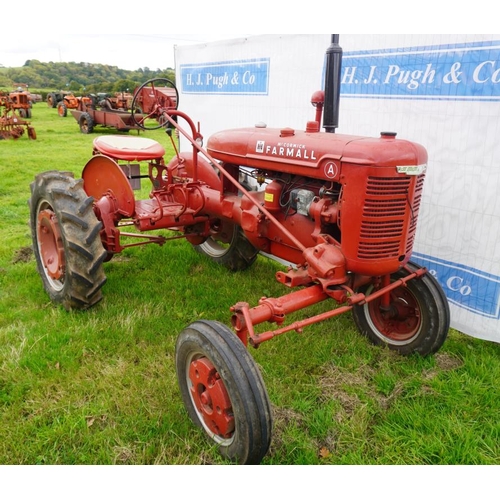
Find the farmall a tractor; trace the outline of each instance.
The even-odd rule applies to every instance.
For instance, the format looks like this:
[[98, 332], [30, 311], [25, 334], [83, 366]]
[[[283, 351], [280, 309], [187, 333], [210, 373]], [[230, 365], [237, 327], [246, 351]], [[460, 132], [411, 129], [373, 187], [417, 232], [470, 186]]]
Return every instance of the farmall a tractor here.
[[[105, 278], [105, 262], [128, 246], [124, 241], [128, 236], [141, 237], [132, 244], [165, 243], [167, 238], [146, 233], [153, 230], [169, 228], [216, 262], [236, 272], [252, 265], [260, 251], [291, 263], [275, 276], [289, 291], [279, 298], [264, 297], [254, 306], [242, 301], [230, 306], [230, 326], [211, 320], [195, 321], [179, 333], [176, 346], [176, 368], [181, 395], [188, 414], [226, 458], [242, 464], [259, 463], [269, 450], [272, 430], [271, 405], [260, 373], [249, 349], [286, 332], [295, 331], [350, 311], [361, 334], [374, 344], [386, 346], [402, 354], [432, 355], [443, 345], [449, 328], [449, 307], [443, 291], [426, 269], [410, 262], [428, 155], [421, 145], [397, 138], [393, 132], [374, 138], [336, 134], [342, 53], [336, 34], [327, 53], [325, 90], [314, 93], [315, 116], [304, 131], [255, 127], [222, 131], [210, 137], [204, 150], [200, 134], [191, 118], [177, 108], [178, 98], [170, 100], [163, 89], [174, 85], [160, 78], [143, 83], [135, 95], [146, 91], [155, 99], [149, 115], [139, 115], [142, 128], [170, 127], [189, 140], [192, 149], [165, 162], [163, 146], [145, 137], [108, 136], [95, 138], [93, 154], [77, 181], [70, 173], [51, 171], [38, 174], [31, 186], [31, 227], [38, 270], [49, 297], [69, 310], [84, 309], [99, 303]], [[330, 301], [331, 309], [287, 324], [287, 315], [322, 301]], [[131, 183], [142, 173], [151, 181], [151, 193], [147, 200], [135, 199]], [[250, 191], [239, 182], [242, 171], [250, 172], [264, 188]], [[270, 323], [267, 331], [257, 333], [255, 326]], [[133, 226], [134, 233], [122, 231]]]

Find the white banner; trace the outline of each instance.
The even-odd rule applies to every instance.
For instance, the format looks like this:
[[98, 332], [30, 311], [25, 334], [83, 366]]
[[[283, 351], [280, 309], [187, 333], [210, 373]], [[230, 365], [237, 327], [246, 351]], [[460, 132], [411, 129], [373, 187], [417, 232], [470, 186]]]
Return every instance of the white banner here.
[[[424, 145], [430, 155], [412, 260], [428, 267], [442, 285], [450, 303], [452, 328], [475, 337], [500, 342], [500, 205], [497, 193], [500, 179], [500, 35], [340, 35], [339, 45], [343, 48], [339, 133], [378, 137], [381, 131], [396, 131], [398, 136]], [[309, 102], [313, 92], [323, 88], [325, 55], [332, 35], [264, 35], [200, 45], [175, 47], [177, 85], [180, 93], [180, 108], [201, 124], [201, 132], [206, 140], [212, 133], [225, 129], [251, 126], [263, 121], [270, 127], [305, 129], [306, 122], [314, 119], [314, 109]]]

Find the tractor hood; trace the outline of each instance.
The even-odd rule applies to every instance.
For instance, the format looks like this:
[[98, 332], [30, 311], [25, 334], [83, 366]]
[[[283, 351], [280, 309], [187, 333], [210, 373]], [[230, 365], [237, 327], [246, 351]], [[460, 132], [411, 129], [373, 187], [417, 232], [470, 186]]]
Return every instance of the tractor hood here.
[[208, 151], [216, 160], [241, 166], [277, 171], [325, 179], [325, 167], [334, 163], [338, 166], [346, 163], [376, 167], [419, 166], [427, 163], [427, 153], [423, 146], [409, 141], [397, 139], [395, 133], [383, 132], [379, 138], [371, 138], [333, 133], [296, 131], [290, 128], [280, 129], [271, 129], [257, 127], [228, 130], [216, 133], [209, 138], [207, 146]]

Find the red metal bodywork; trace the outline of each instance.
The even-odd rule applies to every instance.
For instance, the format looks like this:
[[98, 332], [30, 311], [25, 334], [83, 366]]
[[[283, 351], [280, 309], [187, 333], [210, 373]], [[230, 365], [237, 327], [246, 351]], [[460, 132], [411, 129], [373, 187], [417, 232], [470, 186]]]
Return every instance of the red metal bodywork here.
[[[243, 303], [233, 307], [233, 324], [244, 343], [248, 335], [254, 345], [273, 337], [275, 333], [255, 337], [252, 325], [265, 321], [281, 323], [286, 313], [328, 298], [347, 306], [328, 313], [328, 317], [350, 310], [354, 304], [376, 300], [402, 283], [383, 281], [384, 277], [396, 272], [409, 261], [414, 240], [427, 159], [427, 152], [421, 145], [396, 138], [394, 133], [382, 133], [379, 139], [311, 131], [320, 128], [308, 124], [305, 132], [286, 129], [246, 128], [218, 133], [209, 138], [207, 148], [203, 150], [196, 140], [200, 136], [189, 116], [171, 109], [168, 119], [193, 145], [193, 153], [178, 154], [166, 165], [157, 146], [146, 147], [142, 139], [123, 137], [121, 145], [111, 145], [103, 137], [94, 140], [94, 155], [83, 171], [85, 191], [95, 199], [95, 212], [103, 223], [102, 242], [109, 253], [116, 253], [131, 245], [150, 243], [164, 244], [166, 237], [142, 235], [148, 231], [165, 228], [180, 231], [194, 245], [224, 230], [227, 223], [241, 227], [246, 237], [257, 249], [293, 263], [296, 267], [277, 274], [277, 280], [290, 288], [308, 286], [304, 290], [289, 294], [287, 299], [266, 299], [263, 315], [261, 305], [254, 309]], [[148, 173], [153, 187], [148, 200], [135, 200], [126, 172], [130, 161], [148, 161]], [[238, 182], [241, 168], [252, 169], [266, 187], [259, 191], [247, 191]], [[381, 293], [372, 293], [369, 299], [354, 292], [361, 285], [375, 282], [383, 285]], [[141, 234], [120, 232], [120, 225], [133, 225]], [[325, 319], [321, 316], [284, 330], [301, 329], [304, 325]], [[176, 124], [179, 117], [186, 120], [191, 130], [186, 131]], [[144, 239], [130, 244], [121, 243], [124, 236]], [[419, 273], [411, 273], [406, 280], [416, 278]]]
[[84, 111], [74, 109], [70, 110], [73, 116], [78, 123], [83, 113], [87, 113], [91, 116], [94, 125], [100, 125], [104, 127], [114, 128], [119, 131], [140, 130], [142, 129], [135, 123], [131, 114], [127, 112], [108, 110], [99, 110], [89, 107]]
[[[382, 134], [379, 139], [324, 133], [310, 133], [285, 129], [280, 131], [256, 128], [222, 132], [209, 138], [207, 149], [214, 158], [224, 163], [238, 165], [327, 182], [341, 191], [340, 196], [334, 207], [318, 206], [319, 200], [313, 201], [323, 224], [336, 224], [342, 233], [341, 248], [348, 269], [353, 272], [372, 275], [394, 272], [409, 259], [415, 234], [419, 204], [425, 174], [414, 176], [397, 173], [397, 167], [427, 165], [427, 151], [416, 143], [396, 139], [393, 134]], [[296, 256], [296, 249], [287, 247], [287, 242], [273, 235], [273, 230], [259, 228], [259, 237], [254, 230], [246, 235], [255, 245], [263, 233], [268, 240], [261, 249], [289, 261], [300, 263]], [[306, 246], [310, 246], [315, 233], [309, 217], [302, 217], [299, 223], [291, 223], [295, 217], [283, 214], [276, 215], [285, 226], [293, 226], [294, 235]], [[319, 197], [319, 189], [325, 186], [318, 184], [314, 194]], [[317, 229], [321, 231], [321, 223]]]

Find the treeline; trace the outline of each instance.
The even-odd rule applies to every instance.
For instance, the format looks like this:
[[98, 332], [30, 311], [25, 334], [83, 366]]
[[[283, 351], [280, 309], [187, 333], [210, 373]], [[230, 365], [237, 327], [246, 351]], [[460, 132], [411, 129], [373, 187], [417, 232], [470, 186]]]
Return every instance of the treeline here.
[[149, 79], [158, 77], [167, 78], [175, 83], [175, 71], [171, 68], [153, 71], [146, 67], [134, 71], [124, 70], [114, 66], [88, 63], [62, 62], [56, 63], [52, 62], [44, 63], [34, 59], [25, 62], [24, 66], [17, 68], [0, 68], [0, 88], [10, 89], [19, 84], [27, 84], [32, 92], [38, 89], [67, 90], [77, 93], [118, 92], [129, 90], [131, 92], [135, 88]]

